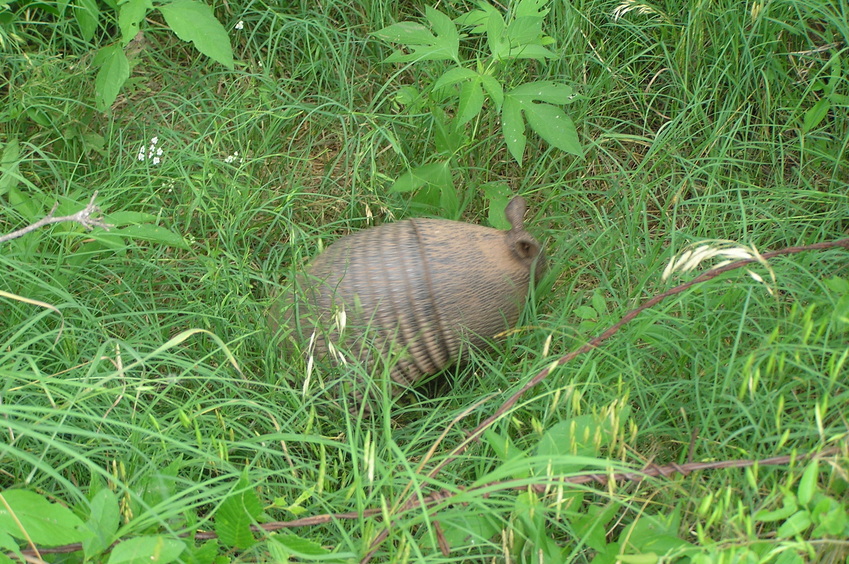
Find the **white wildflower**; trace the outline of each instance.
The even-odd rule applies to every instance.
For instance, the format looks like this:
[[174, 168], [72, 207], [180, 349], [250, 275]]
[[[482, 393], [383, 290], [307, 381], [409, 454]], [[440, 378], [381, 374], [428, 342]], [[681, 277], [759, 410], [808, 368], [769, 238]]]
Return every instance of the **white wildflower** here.
[[158, 140], [159, 142], [158, 136], [154, 136], [148, 145], [140, 147], [137, 158], [140, 161], [150, 160], [153, 165], [157, 165], [161, 163], [164, 152], [162, 148], [157, 146]]
[[244, 163], [244, 158], [239, 156], [239, 152], [237, 151], [232, 154], [227, 156], [224, 160], [225, 164], [230, 164], [238, 162], [240, 164]]
[[242, 30], [244, 27], [244, 22], [241, 20], [234, 26], [236, 30]]

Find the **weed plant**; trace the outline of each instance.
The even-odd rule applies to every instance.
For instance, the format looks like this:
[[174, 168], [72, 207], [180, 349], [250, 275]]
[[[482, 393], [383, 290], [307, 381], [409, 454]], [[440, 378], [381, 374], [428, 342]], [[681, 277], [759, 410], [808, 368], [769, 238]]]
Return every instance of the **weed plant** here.
[[[424, 94], [456, 60], [384, 62], [400, 46], [375, 33], [401, 21], [426, 25], [429, 6], [454, 19], [483, 8], [481, 3], [372, 0], [359, 3], [234, 1], [210, 5], [233, 46], [233, 71], [199, 54], [153, 9], [136, 41], [124, 45], [113, 2], [79, 4], [101, 10], [91, 35], [57, 3], [0, 3], [0, 236], [38, 220], [58, 202], [57, 216], [81, 209], [94, 193], [111, 231], [60, 223], [0, 245], [0, 561], [21, 557], [20, 550], [81, 543], [66, 554], [32, 553], [27, 557], [59, 562], [358, 562], [781, 562], [846, 562], [849, 536], [849, 259], [845, 248], [780, 256], [703, 282], [641, 314], [601, 346], [556, 369], [456, 457], [451, 452], [529, 378], [618, 321], [626, 312], [696, 273], [661, 276], [668, 261], [694, 243], [732, 241], [760, 252], [845, 238], [849, 229], [849, 16], [845, 2], [822, 0], [640, 2], [631, 0], [519, 1], [491, 5], [508, 22], [521, 5], [539, 10], [550, 56], [512, 62], [503, 84], [555, 81], [577, 94], [564, 110], [574, 122], [583, 157], [558, 149], [529, 126], [522, 160], [504, 143], [497, 101], [487, 98], [474, 120], [453, 123], [460, 84], [417, 105], [404, 103], [411, 89]], [[370, 413], [352, 413], [341, 390], [355, 376], [383, 387], [381, 375], [317, 363], [305, 390], [307, 360], [268, 331], [266, 313], [295, 270], [342, 234], [417, 213], [488, 224], [513, 192], [529, 199], [528, 227], [546, 246], [551, 265], [516, 330], [470, 359], [395, 399], [383, 394]], [[560, 478], [727, 460], [760, 460], [787, 455], [782, 464], [693, 471], [630, 481], [563, 483]], [[419, 196], [430, 180], [402, 192], [391, 188], [420, 166], [449, 158], [456, 209], [442, 210], [445, 199]], [[116, 44], [127, 57], [129, 74], [112, 103], [98, 110], [95, 53]], [[486, 37], [462, 31], [460, 63], [487, 60]], [[248, 526], [331, 514], [335, 517], [277, 531], [251, 531]], [[423, 501], [436, 491], [443, 496], [428, 508], [403, 503]], [[446, 122], [461, 142], [445, 142]]]

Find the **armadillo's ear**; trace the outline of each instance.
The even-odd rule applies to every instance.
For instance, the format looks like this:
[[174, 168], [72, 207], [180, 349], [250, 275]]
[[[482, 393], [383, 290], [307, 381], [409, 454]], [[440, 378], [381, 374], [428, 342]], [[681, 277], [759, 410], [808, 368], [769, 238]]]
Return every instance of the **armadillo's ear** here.
[[527, 268], [531, 271], [533, 283], [539, 283], [547, 268], [547, 262], [544, 251], [538, 241], [525, 231], [517, 231], [511, 230], [506, 233], [506, 239], [513, 255]]
[[505, 215], [513, 230], [523, 230], [523, 217], [527, 209], [526, 200], [520, 196], [515, 196], [508, 204], [505, 209]]
[[540, 251], [540, 245], [536, 240], [527, 233], [524, 233], [519, 236], [514, 238], [512, 242], [513, 246], [513, 251], [521, 261], [529, 263], [536, 258]]

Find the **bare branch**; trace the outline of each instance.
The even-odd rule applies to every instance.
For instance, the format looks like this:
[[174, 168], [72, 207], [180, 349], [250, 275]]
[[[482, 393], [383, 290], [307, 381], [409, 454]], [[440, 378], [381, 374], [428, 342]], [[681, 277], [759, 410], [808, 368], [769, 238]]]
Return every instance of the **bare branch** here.
[[79, 224], [89, 231], [98, 226], [108, 231], [113, 226], [105, 223], [102, 219], [100, 208], [94, 204], [94, 202], [99, 192], [95, 191], [85, 208], [74, 214], [57, 217], [54, 215], [58, 207], [58, 203], [55, 204], [47, 216], [32, 224], [8, 234], [0, 236], [0, 244], [23, 236], [44, 226], [51, 224], [65, 222], [74, 222]]

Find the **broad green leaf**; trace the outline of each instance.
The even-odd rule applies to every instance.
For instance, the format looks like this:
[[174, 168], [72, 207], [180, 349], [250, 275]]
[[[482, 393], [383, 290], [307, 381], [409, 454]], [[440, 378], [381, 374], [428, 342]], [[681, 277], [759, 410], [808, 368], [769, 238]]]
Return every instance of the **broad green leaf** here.
[[406, 85], [399, 88], [395, 96], [395, 102], [404, 106], [409, 106], [411, 111], [416, 111], [416, 109], [421, 107], [422, 97], [420, 92], [414, 87]]
[[135, 38], [140, 29], [140, 24], [144, 19], [148, 11], [154, 9], [151, 0], [128, 0], [119, 6], [118, 23], [122, 34], [121, 45], [126, 46], [131, 40]]
[[147, 224], [133, 225], [111, 231], [131, 239], [144, 240], [186, 250], [190, 247], [183, 237], [163, 227]]
[[567, 153], [583, 157], [583, 153], [574, 122], [560, 108], [547, 104], [540, 104], [534, 103], [524, 108], [527, 121], [533, 131], [551, 145]]
[[96, 0], [77, 0], [74, 9], [74, 16], [80, 28], [82, 38], [86, 41], [91, 41], [97, 29], [100, 13]]
[[522, 464], [522, 461], [527, 458], [527, 453], [516, 446], [509, 436], [488, 430], [484, 434], [484, 438], [495, 453], [499, 460], [503, 462], [502, 468], [510, 468], [511, 472], [510, 477], [514, 479], [519, 479], [526, 478], [530, 473], [527, 464]]
[[571, 103], [574, 99], [574, 93], [572, 88], [564, 84], [551, 81], [537, 81], [523, 84], [510, 91], [509, 95], [523, 104], [527, 104], [538, 101], [554, 104], [562, 105]]
[[547, 536], [546, 517], [543, 505], [537, 493], [532, 491], [525, 491], [518, 494], [515, 499], [513, 512], [516, 517], [517, 522], [533, 544], [535, 548], [542, 545], [543, 539]]
[[510, 189], [504, 181], [497, 181], [482, 185], [480, 188], [484, 193], [488, 201], [488, 219], [491, 226], [498, 229], [507, 230], [513, 228], [505, 216], [504, 211], [510, 199], [512, 194]]
[[104, 215], [104, 222], [113, 226], [118, 227], [129, 225], [151, 223], [157, 220], [157, 215], [142, 212], [130, 211], [119, 211]]
[[434, 134], [433, 136], [435, 149], [438, 154], [447, 158], [454, 156], [468, 141], [468, 137], [464, 129], [446, 118], [442, 110], [438, 108], [432, 108], [432, 115], [434, 122]]
[[24, 561], [20, 554], [21, 548], [16, 540], [11, 537], [4, 532], [0, 530], [0, 564], [12, 564], [13, 560], [2, 553], [8, 550], [8, 551], [13, 552], [18, 555], [20, 563]]
[[404, 22], [390, 26], [374, 33], [375, 36], [390, 42], [399, 43], [411, 49], [413, 53], [408, 53], [398, 50], [385, 59], [384, 63], [435, 60], [453, 60], [459, 62], [459, 34], [453, 21], [443, 13], [427, 5], [426, 10], [426, 17], [431, 25], [432, 32], [420, 24], [409, 22]]
[[806, 111], [804, 116], [802, 129], [803, 133], [807, 133], [818, 126], [827, 115], [831, 107], [831, 101], [827, 98], [822, 98], [816, 102], [813, 106]]
[[607, 544], [607, 539], [606, 535], [608, 523], [615, 517], [618, 508], [615, 504], [597, 505], [588, 505], [584, 513], [579, 513], [570, 521], [574, 531], [589, 547], [598, 552], [602, 552]]
[[291, 533], [279, 533], [271, 537], [272, 541], [281, 544], [289, 554], [305, 561], [314, 560], [318, 557], [324, 556], [331, 553], [319, 544]]
[[456, 117], [457, 125], [461, 126], [467, 123], [479, 115], [483, 107], [484, 96], [479, 79], [463, 83], [460, 89], [460, 93]]
[[609, 424], [590, 415], [581, 415], [558, 423], [545, 432], [537, 446], [537, 455], [552, 458], [551, 470], [555, 475], [578, 471], [585, 467], [586, 457], [596, 457], [601, 447], [609, 442], [610, 433], [607, 428]]
[[20, 146], [17, 138], [11, 137], [3, 148], [2, 156], [0, 156], [0, 196], [4, 195], [9, 189], [15, 187], [20, 182], [18, 170], [20, 153]]
[[[6, 550], [16, 552], [18, 552], [20, 548], [17, 541], [15, 541], [12, 537], [2, 530], [0, 530], [0, 551], [0, 563], [5, 562], [2, 558], [6, 556], [1, 552]], [[7, 558], [8, 563], [13, 561]]]
[[523, 46], [511, 48], [509, 52], [509, 58], [520, 59], [532, 59], [540, 61], [549, 58], [557, 58], [557, 55], [548, 49], [540, 45], [525, 45]]
[[33, 492], [17, 489], [15, 490], [6, 490], [0, 494], [0, 531], [15, 538], [30, 540], [36, 544], [49, 547], [81, 542], [91, 535], [82, 521], [69, 509], [56, 503], [51, 503], [41, 496]]
[[206, 4], [192, 0], [177, 0], [173, 2], [160, 6], [159, 9], [168, 25], [182, 41], [191, 41], [200, 52], [230, 69], [234, 69], [233, 53], [228, 34], [220, 22], [215, 18], [212, 8]]
[[107, 549], [114, 540], [114, 535], [118, 528], [120, 519], [119, 499], [109, 488], [102, 488], [90, 502], [90, 514], [86, 524], [92, 535], [83, 542], [83, 550], [86, 557], [91, 558]]
[[121, 88], [129, 77], [129, 62], [121, 46], [117, 44], [105, 47], [100, 51], [97, 58], [101, 63], [95, 82], [95, 101], [97, 109], [102, 112], [107, 112], [116, 99]]
[[525, 125], [523, 120], [521, 103], [517, 99], [507, 96], [504, 100], [502, 107], [502, 130], [506, 144], [510, 153], [520, 166], [522, 163], [523, 155], [527, 140], [525, 133]]
[[402, 175], [394, 182], [390, 189], [390, 192], [399, 193], [414, 191], [428, 184], [437, 185], [441, 182], [441, 177], [444, 173], [447, 163], [443, 161], [429, 164], [417, 167]]
[[219, 552], [219, 543], [217, 539], [213, 539], [206, 542], [201, 546], [196, 548], [189, 544], [184, 552], [181, 556], [181, 560], [187, 564], [210, 564], [219, 562], [216, 559]]
[[158, 535], [156, 536], [145, 536], [133, 538], [123, 541], [113, 548], [107, 564], [142, 564], [151, 563], [166, 564], [176, 561], [185, 548], [185, 543]]
[[494, 60], [498, 61], [503, 60], [509, 57], [510, 47], [509, 41], [506, 35], [506, 24], [501, 14], [497, 12], [490, 12], [486, 24], [487, 45]]
[[823, 281], [826, 286], [833, 292], [845, 295], [849, 295], [849, 279], [834, 276], [830, 278]]
[[809, 464], [801, 477], [797, 493], [797, 497], [800, 504], [807, 506], [813, 498], [814, 493], [817, 491], [817, 483], [819, 475], [819, 465], [817, 460], [815, 460]]
[[[44, 208], [38, 195], [29, 192], [25, 192], [16, 187], [12, 187], [8, 189], [8, 197], [9, 203], [16, 213], [28, 221], [35, 222], [47, 212]], [[28, 235], [32, 235], [38, 232], [32, 232]]]
[[[438, 516], [445, 540], [452, 549], [485, 544], [502, 529], [498, 520], [493, 515], [468, 511], [464, 513], [450, 513]], [[432, 549], [438, 549], [438, 546], [432, 546]]]
[[406, 21], [393, 24], [371, 34], [387, 42], [399, 43], [405, 45], [425, 45], [433, 43], [436, 40], [433, 34], [425, 25], [415, 22]]
[[575, 308], [574, 312], [576, 316], [582, 319], [595, 319], [599, 316], [597, 312], [594, 308], [587, 306], [580, 306]]
[[812, 519], [817, 526], [812, 533], [812, 538], [817, 538], [826, 535], [849, 537], [849, 514], [846, 507], [831, 498], [824, 498], [815, 508], [812, 512]]
[[594, 310], [598, 313], [604, 313], [607, 309], [607, 305], [604, 296], [597, 290], [593, 292], [592, 301], [592, 306]]
[[782, 500], [783, 506], [779, 509], [771, 511], [761, 510], [755, 513], [753, 517], [754, 521], [769, 522], [787, 519], [791, 515], [797, 511], [798, 507], [794, 496], [786, 494]]
[[489, 96], [495, 104], [496, 111], [500, 110], [504, 100], [504, 96], [503, 87], [500, 82], [492, 76], [484, 74], [485, 75], [481, 75], [481, 84]]
[[445, 216], [450, 219], [457, 219], [459, 211], [459, 201], [457, 193], [450, 170], [447, 166], [443, 177], [443, 181], [440, 186], [440, 209]]
[[221, 542], [226, 546], [241, 549], [247, 549], [256, 542], [250, 527], [258, 518], [262, 512], [262, 507], [258, 498], [245, 476], [242, 476], [236, 486], [235, 491], [223, 502], [214, 515], [215, 521], [215, 530]]
[[789, 538], [800, 534], [805, 531], [811, 526], [812, 522], [808, 511], [803, 510], [797, 512], [788, 518], [778, 529], [776, 533], [779, 538]]

